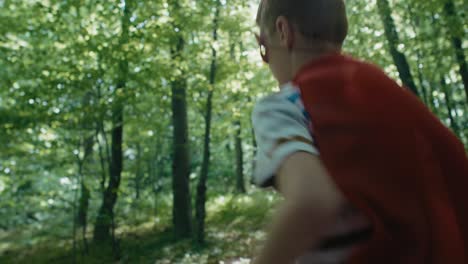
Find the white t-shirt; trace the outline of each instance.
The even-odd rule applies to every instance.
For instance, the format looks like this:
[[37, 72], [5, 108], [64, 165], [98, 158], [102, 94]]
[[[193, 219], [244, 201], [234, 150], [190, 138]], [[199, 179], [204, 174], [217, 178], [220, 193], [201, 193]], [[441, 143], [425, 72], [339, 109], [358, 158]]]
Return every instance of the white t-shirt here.
[[[282, 163], [288, 156], [297, 152], [306, 152], [315, 155], [320, 155], [313, 138], [313, 122], [303, 106], [299, 88], [290, 83], [282, 86], [280, 91], [261, 99], [256, 105], [252, 115], [252, 119], [256, 140], [258, 145], [253, 178], [255, 185], [266, 186], [271, 182]], [[361, 233], [366, 234], [370, 228], [370, 224], [366, 217], [349, 206], [344, 206], [343, 213], [325, 236], [324, 241], [343, 236], [350, 238], [349, 233], [359, 238]], [[340, 246], [323, 248], [314, 250], [300, 258], [297, 263], [304, 264], [340, 264], [344, 262], [359, 243], [350, 242]]]
[[252, 119], [257, 145], [257, 156], [255, 161], [254, 176], [254, 183], [260, 186], [264, 186], [274, 175], [284, 159], [295, 152], [302, 151], [317, 155], [319, 154], [312, 137], [311, 125], [310, 118], [305, 110], [300, 97], [299, 89], [290, 84], [285, 84], [279, 92], [272, 94], [260, 100], [256, 105], [252, 115]]

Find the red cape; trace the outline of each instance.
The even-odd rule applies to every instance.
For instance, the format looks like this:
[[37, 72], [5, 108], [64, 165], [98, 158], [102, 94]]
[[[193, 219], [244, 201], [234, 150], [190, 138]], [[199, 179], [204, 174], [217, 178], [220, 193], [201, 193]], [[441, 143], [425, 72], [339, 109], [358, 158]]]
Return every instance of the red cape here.
[[311, 117], [313, 134], [325, 165], [335, 182], [351, 203], [364, 212], [372, 220], [374, 230], [371, 240], [353, 255], [349, 263], [364, 264], [468, 264], [468, 159], [463, 145], [415, 96], [392, 80], [376, 67], [342, 55], [335, 54], [321, 58], [305, 66], [293, 81], [301, 90], [304, 105]]

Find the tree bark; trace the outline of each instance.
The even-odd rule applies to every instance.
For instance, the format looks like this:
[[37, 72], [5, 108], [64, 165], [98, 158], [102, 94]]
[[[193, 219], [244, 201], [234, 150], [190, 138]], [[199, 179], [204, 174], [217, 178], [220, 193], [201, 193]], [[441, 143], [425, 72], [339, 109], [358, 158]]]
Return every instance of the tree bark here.
[[[175, 77], [171, 84], [172, 96], [171, 94], [172, 105], [173, 139], [172, 190], [173, 188], [173, 212], [172, 219], [174, 227], [174, 233], [177, 238], [185, 238], [190, 237], [192, 231], [191, 222], [191, 203], [189, 183], [190, 167], [188, 132], [187, 107], [186, 96], [186, 88], [187, 82], [184, 75], [184, 69], [179, 66], [174, 67], [179, 67], [181, 74]], [[175, 26], [179, 29], [174, 46], [171, 50], [171, 54], [175, 65], [180, 65], [185, 44], [183, 36], [180, 34], [180, 27]]]
[[89, 252], [88, 242], [86, 237], [87, 229], [87, 225], [88, 221], [87, 220], [89, 205], [89, 201], [91, 197], [90, 191], [88, 187], [86, 186], [85, 182], [81, 182], [81, 192], [79, 201], [78, 214], [78, 223], [82, 229], [82, 237], [84, 250], [86, 254]]
[[79, 166], [80, 184], [81, 188], [78, 209], [77, 217], [77, 221], [79, 225], [82, 229], [82, 235], [84, 250], [87, 254], [89, 250], [86, 235], [88, 223], [88, 217], [89, 201], [91, 197], [90, 191], [86, 184], [84, 177], [85, 173], [84, 172], [84, 168], [87, 161], [92, 154], [93, 150], [94, 142], [94, 136], [90, 136], [83, 140], [83, 144], [84, 154], [83, 159], [78, 161], [79, 163], [78, 168]]
[[216, 7], [213, 20], [212, 47], [212, 56], [210, 74], [209, 78], [210, 86], [207, 97], [206, 106], [205, 125], [204, 148], [202, 166], [200, 176], [197, 186], [196, 201], [196, 226], [195, 239], [198, 244], [201, 245], [205, 243], [205, 230], [204, 226], [206, 213], [205, 203], [206, 205], [206, 193], [207, 189], [206, 182], [209, 174], [210, 154], [211, 123], [212, 115], [212, 102], [214, 86], [216, 82], [217, 60], [217, 52], [215, 45], [218, 39], [218, 25], [220, 9], [220, 1], [216, 1]]
[[[434, 82], [438, 83], [440, 87], [441, 87], [445, 97], [445, 103], [448, 111], [448, 115], [450, 122], [450, 126], [454, 133], [461, 139], [466, 138], [465, 131], [462, 127], [460, 127], [457, 121], [458, 116], [457, 111], [457, 104], [453, 100], [453, 96], [452, 98], [453, 91], [449, 90], [449, 87], [446, 81], [446, 74], [440, 74], [439, 79], [436, 78], [439, 76], [434, 76]], [[437, 55], [441, 52], [436, 47], [433, 54], [436, 58], [435, 69], [439, 70], [443, 68], [443, 62], [444, 58]], [[441, 28], [434, 26], [434, 35], [438, 36], [441, 35]], [[437, 20], [434, 13], [431, 14], [432, 23], [436, 23], [437, 25]], [[440, 112], [439, 117], [443, 116]]]
[[241, 123], [238, 119], [235, 123], [236, 132], [235, 137], [235, 141], [236, 163], [236, 188], [237, 192], [241, 193], [245, 193], [246, 192], [244, 179], [243, 166], [243, 151], [242, 147], [241, 128]]
[[[101, 129], [98, 127], [95, 132], [95, 139], [98, 145], [98, 150], [101, 170], [100, 189], [101, 193], [104, 195], [105, 190], [106, 186], [107, 178], [106, 165], [106, 161], [108, 160], [104, 155], [103, 147], [101, 141], [99, 140], [99, 136]], [[97, 122], [97, 126], [101, 126], [99, 122]]]
[[[95, 140], [98, 145], [98, 150], [100, 162], [101, 170], [100, 190], [103, 197], [105, 192], [107, 180], [107, 175], [108, 171], [106, 168], [110, 163], [110, 151], [106, 133], [104, 127], [104, 113], [100, 113], [95, 121]], [[98, 83], [96, 89], [97, 98], [97, 102], [101, 102], [102, 98], [101, 87], [101, 83]], [[100, 76], [104, 74], [104, 71], [101, 66], [101, 55], [99, 52], [98, 58], [99, 72]]]
[[[78, 208], [75, 221], [82, 230], [82, 236], [84, 252], [88, 254], [88, 244], [86, 236], [88, 221], [88, 214], [90, 195], [91, 195], [89, 189], [86, 184], [85, 178], [86, 170], [86, 165], [91, 157], [92, 157], [94, 144], [94, 136], [92, 133], [95, 128], [92, 123], [88, 120], [85, 112], [82, 112], [81, 117], [81, 127], [83, 130], [83, 134], [81, 137], [78, 148], [83, 155], [77, 154], [78, 171], [80, 188], [80, 196], [78, 202]], [[82, 102], [83, 109], [90, 108], [92, 103], [92, 94], [89, 90], [84, 96]], [[89, 130], [92, 134], [87, 134]]]
[[122, 152], [124, 117], [124, 106], [122, 92], [126, 86], [129, 68], [128, 65], [128, 55], [123, 46], [128, 43], [131, 12], [130, 8], [132, 0], [125, 0], [124, 12], [121, 23], [122, 31], [119, 44], [123, 55], [119, 62], [119, 75], [115, 91], [114, 102], [112, 106], [112, 121], [113, 127], [111, 133], [111, 160], [109, 168], [109, 178], [108, 185], [104, 193], [103, 200], [96, 221], [94, 232], [94, 240], [97, 242], [107, 241], [112, 238], [113, 245], [115, 245], [114, 229], [115, 225], [114, 216], [114, 209], [118, 196], [118, 192], [120, 184], [123, 167], [123, 150]]
[[459, 72], [461, 76], [464, 86], [466, 99], [468, 103], [468, 66], [465, 57], [465, 55], [462, 44], [462, 37], [464, 33], [463, 26], [458, 17], [454, 3], [452, 0], [446, 0], [444, 7], [444, 11], [446, 18], [448, 22], [446, 26], [450, 32], [452, 45], [454, 49], [457, 62], [459, 66]]
[[[257, 148], [257, 143], [256, 141], [254, 128], [252, 123], [250, 121], [250, 132], [252, 143], [253, 148], [252, 149], [252, 158], [253, 156], [251, 163], [251, 173], [250, 177], [249, 182], [253, 184], [254, 182], [254, 171], [256, 162]], [[248, 97], [248, 102], [252, 101], [252, 97]], [[251, 114], [250, 115], [251, 117]]]
[[377, 0], [377, 5], [380, 17], [383, 22], [386, 36], [388, 43], [389, 49], [399, 73], [401, 79], [404, 86], [408, 87], [415, 95], [419, 96], [419, 93], [414, 81], [410, 68], [409, 64], [405, 55], [401, 52], [397, 48], [400, 42], [397, 30], [391, 13], [391, 9], [388, 0]]
[[[425, 65], [423, 63], [422, 58], [424, 57], [422, 51], [419, 49], [416, 50], [417, 66], [417, 77], [420, 88], [422, 92], [422, 99], [424, 103], [428, 106], [431, 111], [435, 111], [434, 103], [431, 99], [431, 95], [427, 93], [432, 93], [432, 88], [428, 86], [424, 79], [422, 69]], [[408, 13], [410, 17], [411, 26], [416, 35], [416, 42], [421, 48], [423, 41], [418, 33], [418, 30], [421, 25], [420, 18], [414, 10], [412, 3], [408, 3], [407, 6]]]
[[141, 144], [139, 143], [137, 143], [136, 147], [137, 151], [136, 160], [136, 166], [134, 183], [135, 193], [135, 199], [138, 200], [140, 199], [141, 185], [142, 180], [143, 176], [142, 177], [143, 172], [141, 166], [142, 157]]
[[451, 92], [450, 92], [446, 81], [445, 76], [442, 75], [440, 78], [440, 82], [444, 95], [449, 118], [450, 122], [450, 126], [455, 134], [460, 138], [461, 138], [460, 131], [460, 129], [453, 114], [454, 107], [451, 98]]

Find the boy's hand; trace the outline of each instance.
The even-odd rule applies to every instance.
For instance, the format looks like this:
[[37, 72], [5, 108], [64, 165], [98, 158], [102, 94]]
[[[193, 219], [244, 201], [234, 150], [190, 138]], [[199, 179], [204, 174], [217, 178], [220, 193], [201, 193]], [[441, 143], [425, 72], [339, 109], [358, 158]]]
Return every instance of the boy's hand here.
[[259, 256], [254, 262], [256, 264], [289, 264], [294, 263], [297, 258], [317, 246], [319, 240], [324, 234], [328, 227], [336, 221], [340, 208], [344, 202], [344, 198], [337, 188], [318, 157], [308, 153], [303, 152], [299, 152], [292, 155], [283, 163], [276, 176], [276, 181], [280, 192], [284, 195], [285, 199], [284, 203], [274, 217], [273, 224], [265, 245]]

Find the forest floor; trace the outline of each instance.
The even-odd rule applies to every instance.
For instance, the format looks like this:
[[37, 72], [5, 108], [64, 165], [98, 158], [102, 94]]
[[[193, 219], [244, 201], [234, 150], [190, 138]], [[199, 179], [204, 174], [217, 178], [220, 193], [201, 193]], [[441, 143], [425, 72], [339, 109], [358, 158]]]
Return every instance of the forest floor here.
[[[88, 264], [115, 263], [186, 264], [220, 264], [235, 263], [242, 264], [249, 263], [256, 250], [265, 236], [264, 230], [275, 203], [278, 198], [271, 193], [255, 191], [248, 195], [220, 195], [212, 197], [207, 203], [206, 238], [207, 243], [204, 247], [197, 246], [190, 240], [174, 240], [169, 222], [169, 216], [162, 220], [147, 222], [134, 226], [121, 224], [116, 233], [118, 242], [119, 256], [117, 261], [112, 246], [100, 246], [90, 243], [88, 253], [84, 254], [82, 239], [78, 241], [77, 250], [73, 251], [72, 241], [54, 239], [26, 247], [12, 246], [0, 253], [0, 263], [84, 263]], [[0, 250], [2, 241], [14, 241], [16, 233], [8, 234], [0, 234]]]

